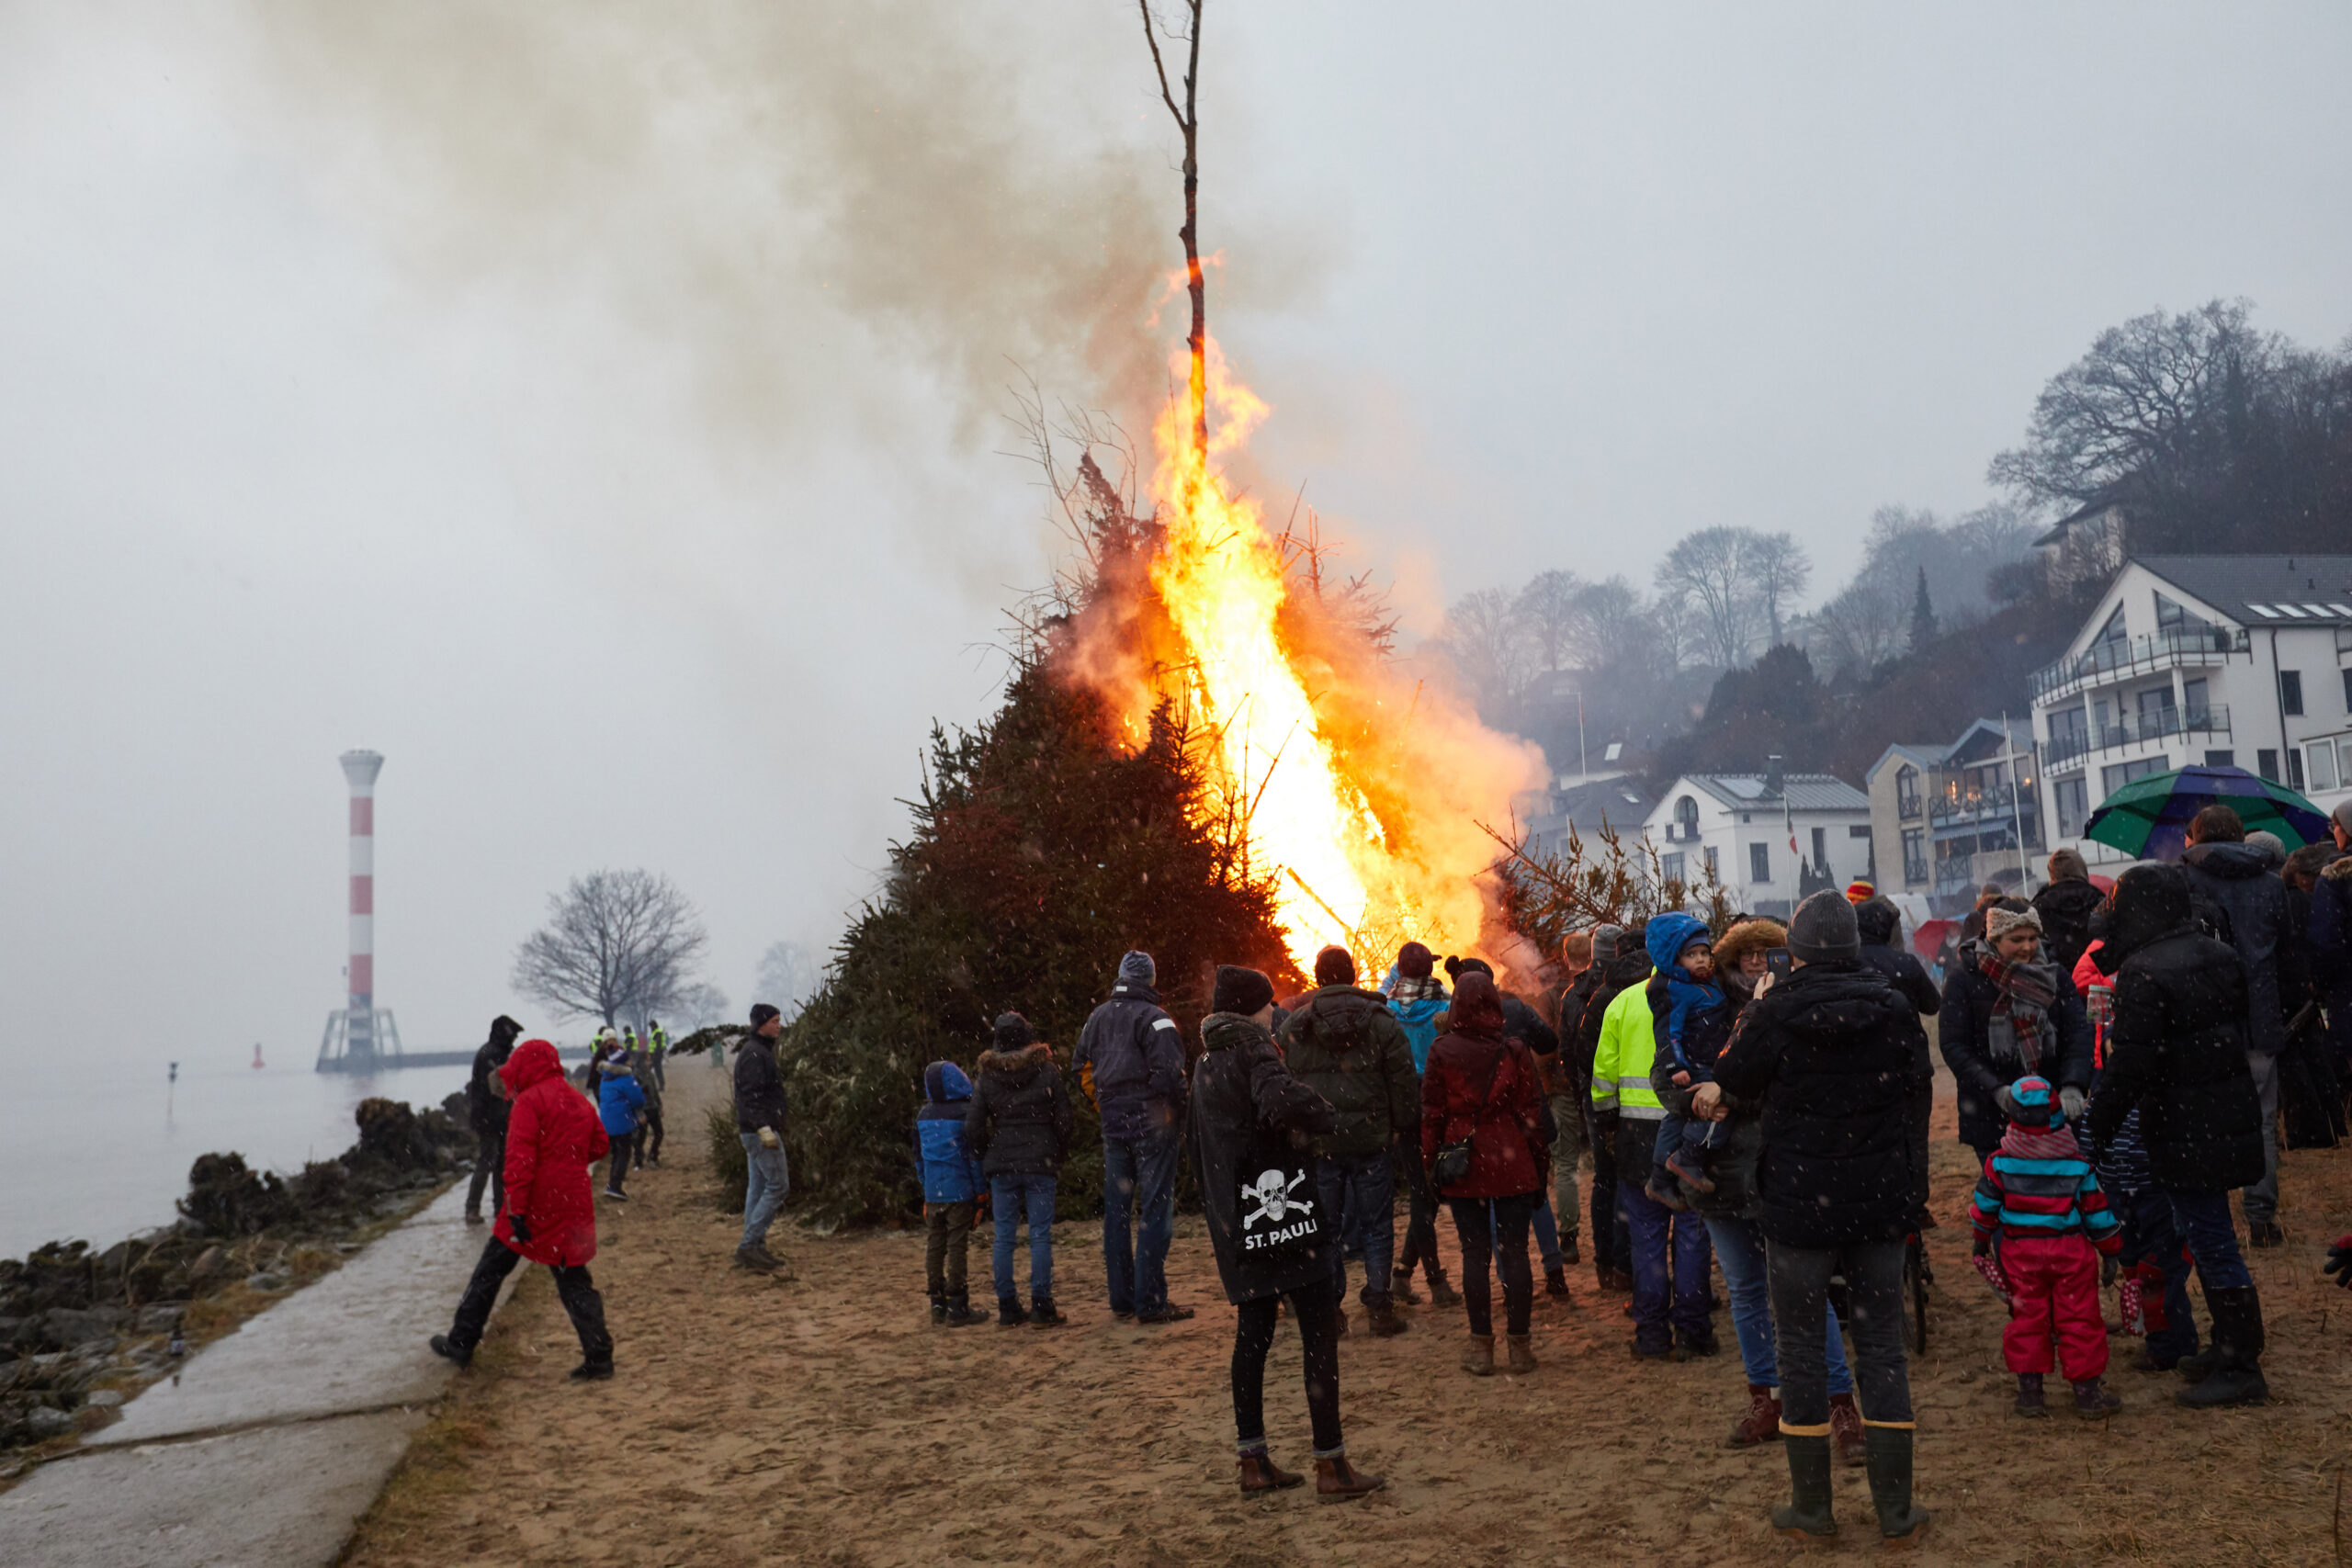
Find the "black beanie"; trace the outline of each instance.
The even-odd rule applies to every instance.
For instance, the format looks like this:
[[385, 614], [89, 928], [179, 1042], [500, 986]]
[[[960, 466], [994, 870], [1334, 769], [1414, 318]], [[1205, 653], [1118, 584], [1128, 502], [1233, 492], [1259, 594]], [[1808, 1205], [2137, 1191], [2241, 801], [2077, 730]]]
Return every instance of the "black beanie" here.
[[1403, 944], [1396, 964], [1401, 977], [1419, 980], [1430, 978], [1434, 964], [1433, 956], [1428, 946], [1417, 942]]
[[755, 1031], [768, 1021], [781, 1016], [780, 1010], [769, 1003], [755, 1004], [751, 1010], [750, 1017], [751, 1027]]
[[1012, 1010], [997, 1016], [993, 1025], [994, 1045], [999, 1052], [1008, 1053], [1023, 1049], [1035, 1041], [1034, 1029], [1024, 1016]]
[[1317, 986], [1352, 986], [1357, 981], [1357, 970], [1351, 955], [1342, 947], [1331, 945], [1319, 950], [1315, 959], [1314, 975]]
[[1219, 965], [1216, 972], [1211, 1010], [1216, 1012], [1253, 1015], [1270, 1004], [1274, 995], [1272, 984], [1266, 975], [1252, 969], [1232, 965]]
[[1860, 936], [1854, 906], [1837, 889], [1824, 889], [1804, 899], [1797, 908], [1789, 926], [1789, 948], [1794, 956], [1809, 964], [1860, 958]]

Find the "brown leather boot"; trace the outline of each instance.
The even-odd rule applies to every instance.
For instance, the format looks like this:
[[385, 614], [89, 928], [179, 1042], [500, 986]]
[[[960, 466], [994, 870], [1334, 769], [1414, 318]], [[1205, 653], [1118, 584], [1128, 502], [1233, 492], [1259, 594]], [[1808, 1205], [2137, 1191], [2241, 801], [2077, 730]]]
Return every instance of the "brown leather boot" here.
[[1495, 1370], [1494, 1356], [1494, 1335], [1472, 1335], [1468, 1336], [1468, 1344], [1461, 1363], [1464, 1370], [1473, 1375], [1484, 1377], [1492, 1375]]
[[1731, 1429], [1723, 1446], [1735, 1449], [1752, 1447], [1779, 1439], [1781, 1406], [1774, 1390], [1767, 1385], [1749, 1384], [1750, 1405], [1747, 1416]]
[[1303, 1483], [1305, 1476], [1280, 1469], [1266, 1455], [1244, 1456], [1238, 1461], [1239, 1489], [1245, 1495], [1295, 1487]]
[[1355, 1470], [1344, 1454], [1331, 1459], [1316, 1460], [1316, 1483], [1319, 1500], [1326, 1502], [1342, 1502], [1354, 1499], [1385, 1487], [1385, 1477]]
[[1507, 1371], [1513, 1375], [1532, 1373], [1538, 1370], [1538, 1364], [1532, 1352], [1529, 1335], [1507, 1335]]
[[1833, 1446], [1840, 1463], [1849, 1468], [1861, 1467], [1866, 1461], [1867, 1452], [1864, 1427], [1854, 1395], [1849, 1393], [1831, 1396], [1830, 1409]]
[[1373, 1304], [1369, 1310], [1369, 1325], [1371, 1333], [1377, 1337], [1388, 1337], [1406, 1332], [1408, 1325], [1406, 1320], [1396, 1312], [1393, 1302], [1384, 1301]]
[[1449, 1283], [1443, 1271], [1432, 1265], [1427, 1269], [1430, 1291], [1430, 1304], [1438, 1308], [1451, 1308], [1464, 1305], [1463, 1298]]

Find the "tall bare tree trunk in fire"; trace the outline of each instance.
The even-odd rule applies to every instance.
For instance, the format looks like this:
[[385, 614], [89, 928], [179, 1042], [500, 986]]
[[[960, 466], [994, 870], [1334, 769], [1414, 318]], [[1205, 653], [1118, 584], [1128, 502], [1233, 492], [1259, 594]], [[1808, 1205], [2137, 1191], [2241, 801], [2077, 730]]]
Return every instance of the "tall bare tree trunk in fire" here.
[[1183, 0], [1191, 23], [1184, 31], [1169, 35], [1188, 47], [1182, 107], [1179, 108], [1168, 79], [1150, 0], [1137, 0], [1164, 101], [1183, 138], [1184, 223], [1179, 232], [1184, 247], [1191, 310], [1189, 398], [1192, 419], [1192, 458], [1185, 479], [1185, 502], [1189, 507], [1206, 475], [1207, 431], [1205, 400], [1205, 313], [1204, 283], [1197, 240], [1197, 197], [1198, 181], [1196, 93], [1203, 0]]

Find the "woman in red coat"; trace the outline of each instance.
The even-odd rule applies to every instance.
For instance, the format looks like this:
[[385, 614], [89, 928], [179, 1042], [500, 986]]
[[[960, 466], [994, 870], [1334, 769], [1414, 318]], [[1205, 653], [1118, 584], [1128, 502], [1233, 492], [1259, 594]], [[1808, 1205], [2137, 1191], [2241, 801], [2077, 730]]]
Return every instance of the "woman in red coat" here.
[[1464, 969], [1453, 1003], [1450, 1032], [1433, 1043], [1422, 1081], [1421, 1154], [1434, 1182], [1441, 1147], [1466, 1139], [1471, 1146], [1467, 1174], [1442, 1187], [1463, 1251], [1463, 1288], [1472, 1340], [1462, 1365], [1476, 1376], [1495, 1371], [1488, 1256], [1502, 1279], [1507, 1315], [1509, 1371], [1530, 1372], [1537, 1368], [1529, 1343], [1532, 1285], [1526, 1244], [1531, 1216], [1541, 1202], [1545, 1154], [1554, 1136], [1538, 1067], [1525, 1044], [1505, 1037], [1501, 997], [1490, 976]]
[[555, 1047], [546, 1040], [530, 1040], [518, 1047], [498, 1075], [512, 1098], [503, 1174], [506, 1204], [456, 1312], [451, 1331], [430, 1340], [433, 1350], [464, 1367], [469, 1363], [503, 1281], [523, 1259], [545, 1264], [554, 1271], [558, 1292], [582, 1345], [584, 1360], [571, 1375], [582, 1381], [613, 1376], [613, 1346], [587, 1265], [597, 1248], [588, 1168], [611, 1146], [597, 1110], [564, 1079]]

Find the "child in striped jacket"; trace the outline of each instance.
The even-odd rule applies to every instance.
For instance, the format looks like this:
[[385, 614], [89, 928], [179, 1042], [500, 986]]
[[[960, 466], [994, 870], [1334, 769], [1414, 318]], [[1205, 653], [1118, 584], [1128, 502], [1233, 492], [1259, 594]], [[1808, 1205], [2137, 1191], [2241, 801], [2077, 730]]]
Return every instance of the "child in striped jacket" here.
[[2045, 1078], [2028, 1075], [1996, 1096], [2009, 1122], [2001, 1143], [1987, 1158], [1973, 1197], [1974, 1253], [1993, 1253], [2012, 1294], [2012, 1317], [2003, 1335], [2004, 1361], [2018, 1377], [2017, 1414], [2043, 1416], [2043, 1375], [2061, 1367], [2074, 1389], [2075, 1413], [2087, 1420], [2106, 1417], [2121, 1402], [2100, 1386], [2109, 1353], [2099, 1298], [2099, 1254], [2113, 1254], [2120, 1247], [2120, 1227], [2096, 1177], [2065, 1123], [2056, 1093]]

